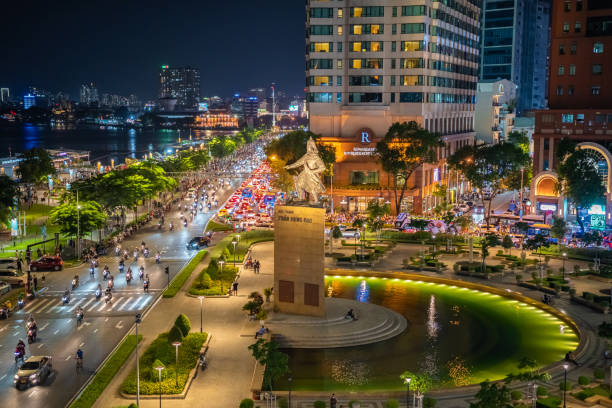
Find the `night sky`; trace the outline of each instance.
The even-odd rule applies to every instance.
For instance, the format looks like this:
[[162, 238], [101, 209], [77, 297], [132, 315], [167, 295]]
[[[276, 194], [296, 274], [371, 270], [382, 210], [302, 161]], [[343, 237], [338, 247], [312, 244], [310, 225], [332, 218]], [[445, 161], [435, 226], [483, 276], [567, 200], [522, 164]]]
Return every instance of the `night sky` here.
[[201, 69], [201, 94], [226, 96], [255, 87], [264, 87], [275, 81], [278, 88], [293, 94], [302, 93], [304, 86], [304, 0], [219, 0], [150, 0], [22, 1], [4, 1], [1, 7], [0, 36], [2, 43], [0, 71], [0, 87], [10, 87], [12, 94], [23, 92], [30, 85], [56, 92], [62, 90], [78, 101], [78, 87], [83, 83], [94, 81], [100, 93], [135, 94], [144, 100], [157, 97], [160, 67], [163, 63], [172, 66], [190, 65]]

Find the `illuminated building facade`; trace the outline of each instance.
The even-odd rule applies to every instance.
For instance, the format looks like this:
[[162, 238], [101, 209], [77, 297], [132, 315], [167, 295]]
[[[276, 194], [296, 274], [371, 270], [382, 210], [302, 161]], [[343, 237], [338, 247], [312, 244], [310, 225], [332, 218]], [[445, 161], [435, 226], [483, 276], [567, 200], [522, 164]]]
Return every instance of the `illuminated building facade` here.
[[182, 110], [197, 110], [200, 97], [200, 70], [196, 68], [186, 67], [171, 68], [167, 65], [162, 65], [160, 72], [160, 89], [159, 96], [160, 100], [176, 99], [176, 105], [175, 109]]
[[194, 125], [199, 128], [210, 129], [233, 129], [239, 127], [239, 120], [238, 115], [222, 112], [208, 111], [208, 112], [197, 115], [194, 120]]

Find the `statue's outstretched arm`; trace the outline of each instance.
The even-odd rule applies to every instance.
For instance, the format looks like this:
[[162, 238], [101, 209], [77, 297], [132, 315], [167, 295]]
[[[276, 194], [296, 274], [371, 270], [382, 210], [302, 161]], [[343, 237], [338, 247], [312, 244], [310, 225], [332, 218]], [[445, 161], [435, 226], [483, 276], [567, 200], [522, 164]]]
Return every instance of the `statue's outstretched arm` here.
[[305, 160], [303, 156], [302, 158], [299, 159], [294, 163], [290, 165], [285, 166], [285, 169], [290, 170], [288, 169], [292, 169], [303, 166], [305, 164]]

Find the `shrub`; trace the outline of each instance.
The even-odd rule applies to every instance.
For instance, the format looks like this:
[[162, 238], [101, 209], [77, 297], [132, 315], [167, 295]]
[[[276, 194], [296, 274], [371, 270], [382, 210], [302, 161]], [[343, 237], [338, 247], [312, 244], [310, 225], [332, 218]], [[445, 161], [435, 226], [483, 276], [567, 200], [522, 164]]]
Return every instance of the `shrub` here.
[[350, 408], [356, 408], [356, 405], [360, 402], [357, 400], [351, 400], [348, 405], [349, 407]]
[[167, 298], [175, 296], [189, 278], [194, 270], [202, 260], [205, 256], [207, 252], [206, 250], [200, 250], [182, 270], [179, 274], [177, 274], [170, 284], [168, 288], [163, 292], [163, 297]]
[[595, 379], [604, 379], [605, 375], [605, 371], [603, 368], [599, 367], [593, 369], [593, 375]]
[[542, 408], [557, 408], [561, 403], [561, 398], [556, 396], [553, 396], [542, 399], [539, 399], [536, 406]]
[[130, 408], [138, 408], [137, 404], [136, 403], [132, 403], [127, 407]]
[[536, 394], [538, 397], [547, 395], [548, 393], [548, 392], [547, 388], [542, 386], [538, 386], [536, 390]]
[[182, 341], [184, 337], [182, 332], [180, 328], [175, 325], [176, 326], [173, 326], [168, 335], [168, 340], [170, 343], [177, 342], [182, 342]]
[[183, 337], [189, 334], [191, 327], [190, 321], [188, 317], [184, 314], [180, 314], [177, 318], [175, 322], [175, 326], [179, 328], [183, 336]]
[[289, 408], [288, 401], [286, 398], [282, 397], [277, 400], [277, 402], [278, 408]]
[[513, 390], [515, 391], [511, 391], [510, 395], [512, 400], [515, 401], [521, 400], [523, 396], [522, 392], [517, 390]]
[[385, 404], [385, 408], [399, 408], [399, 404], [398, 400], [394, 399], [388, 399]]
[[315, 407], [313, 408], [326, 408], [326, 403], [324, 401], [318, 400], [319, 401], [315, 401], [313, 406]]
[[572, 395], [579, 399], [583, 401], [586, 399], [595, 395], [595, 391], [591, 389], [586, 389]]
[[424, 397], [423, 400], [423, 408], [433, 408], [436, 406], [437, 402], [438, 401], [433, 398], [429, 397]]
[[206, 272], [203, 271], [199, 278], [199, 284], [202, 289], [210, 289], [212, 282], [210, 275]]
[[582, 385], [587, 385], [591, 382], [589, 377], [583, 376], [579, 376], [578, 381], [579, 384]]
[[584, 298], [588, 301], [593, 302], [594, 300], [594, 294], [588, 292], [584, 292], [583, 295]]
[[572, 386], [572, 385], [569, 381], [567, 382], [561, 381], [559, 384], [559, 389], [562, 391], [567, 391], [571, 390]]
[[254, 401], [251, 399], [247, 398], [242, 400], [239, 407], [242, 408], [254, 408]]
[[573, 266], [574, 273], [579, 273], [580, 271], [580, 266], [578, 264], [574, 264], [574, 268]]

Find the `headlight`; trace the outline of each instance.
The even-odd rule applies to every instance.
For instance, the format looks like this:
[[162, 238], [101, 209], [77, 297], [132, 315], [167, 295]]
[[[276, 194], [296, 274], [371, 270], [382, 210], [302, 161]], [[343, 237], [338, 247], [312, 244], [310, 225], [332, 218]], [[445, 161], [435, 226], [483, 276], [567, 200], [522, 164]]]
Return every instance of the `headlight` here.
[[15, 380], [18, 380], [19, 378], [18, 374], [17, 376], [16, 374], [14, 377]]
[[33, 374], [29, 376], [30, 380], [34, 380], [37, 379], [38, 375], [37, 374]]

